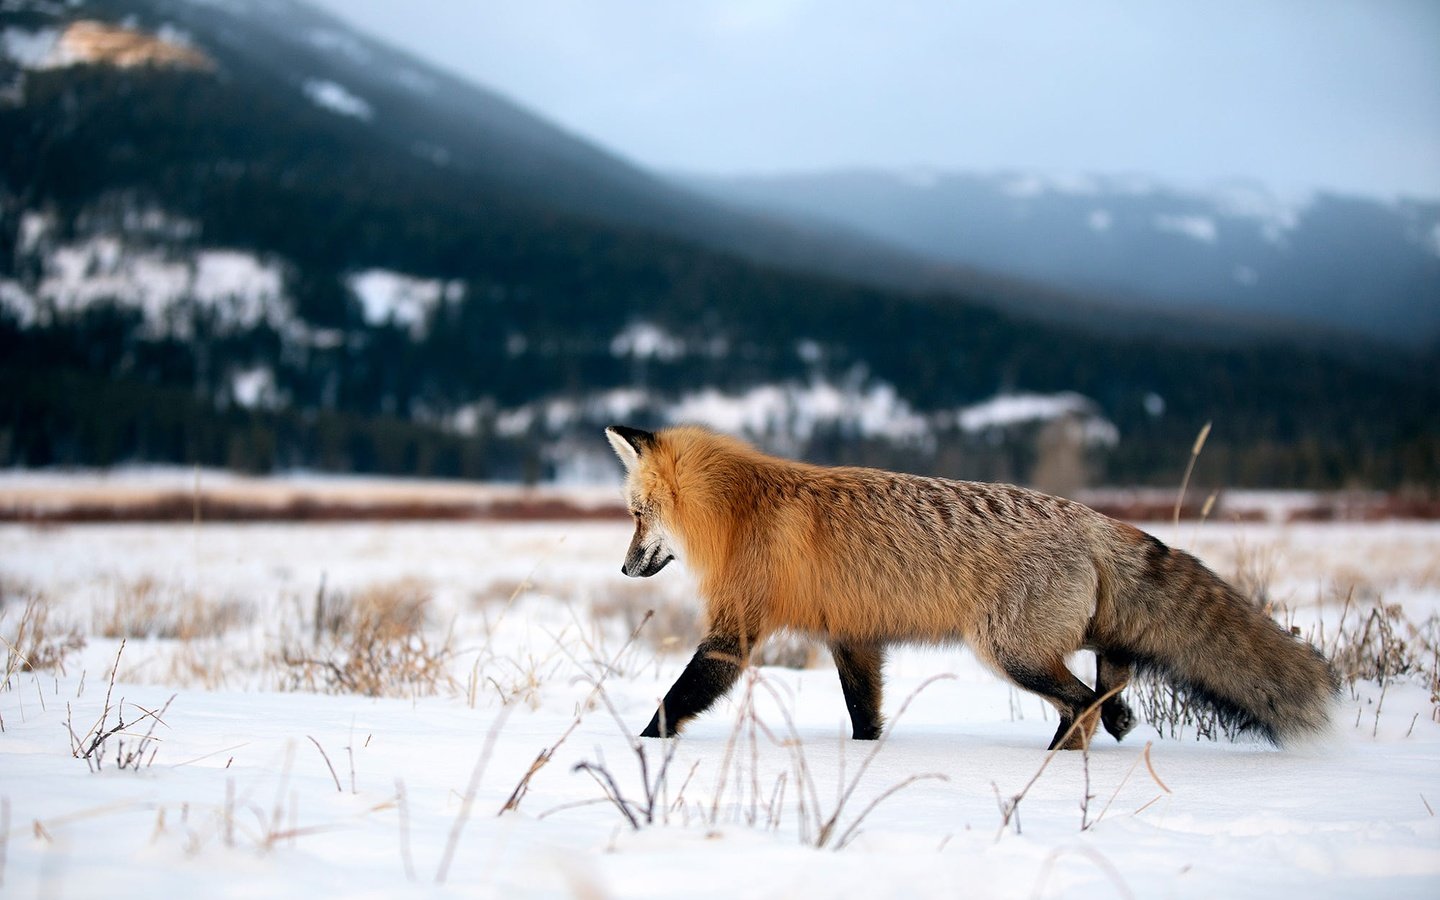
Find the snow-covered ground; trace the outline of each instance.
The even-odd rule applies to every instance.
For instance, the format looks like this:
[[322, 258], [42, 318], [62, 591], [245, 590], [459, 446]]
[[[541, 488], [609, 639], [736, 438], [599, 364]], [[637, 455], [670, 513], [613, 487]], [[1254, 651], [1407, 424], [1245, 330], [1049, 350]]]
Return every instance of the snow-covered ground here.
[[[0, 699], [0, 896], [536, 896], [629, 897], [1440, 896], [1440, 738], [1430, 669], [1346, 689], [1332, 737], [1295, 749], [1164, 736], [1143, 724], [1120, 745], [1103, 735], [1089, 754], [1045, 755], [1054, 713], [985, 672], [964, 649], [898, 651], [886, 669], [891, 737], [879, 746], [852, 742], [834, 668], [822, 653], [807, 670], [763, 666], [676, 742], [646, 742], [644, 772], [630, 743], [686, 660], [694, 631], [693, 584], [676, 565], [650, 580], [625, 580], [617, 570], [629, 536], [625, 523], [0, 526], [0, 635], [13, 644], [42, 609], [49, 647], [83, 636], [59, 668], [12, 672]], [[1400, 604], [1417, 625], [1440, 610], [1440, 524], [1184, 525], [1151, 529], [1284, 604], [1287, 620], [1329, 642], [1343, 616], [1353, 625], [1379, 604]], [[399, 647], [442, 665], [422, 678], [387, 683], [380, 698], [342, 692], [334, 675], [359, 652], [345, 644], [345, 610], [386, 603], [419, 616]], [[71, 748], [103, 715], [132, 723], [107, 741], [98, 773]], [[169, 700], [140, 770], [116, 769], [116, 751], [133, 752]], [[497, 814], [548, 747], [514, 810]], [[638, 829], [605, 797], [611, 791], [631, 801]], [[673, 751], [655, 803], [644, 788]], [[1000, 804], [1025, 791], [1006, 825]], [[1415, 646], [1428, 638], [1398, 629], [1394, 638]]]

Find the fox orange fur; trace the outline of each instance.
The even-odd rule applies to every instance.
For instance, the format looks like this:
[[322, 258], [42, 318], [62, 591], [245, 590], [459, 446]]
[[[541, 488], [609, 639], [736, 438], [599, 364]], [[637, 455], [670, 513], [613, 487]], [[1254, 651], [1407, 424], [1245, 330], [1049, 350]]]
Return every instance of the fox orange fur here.
[[[886, 644], [965, 642], [990, 668], [1056, 706], [1061, 720], [1050, 746], [1084, 747], [1098, 725], [1090, 709], [1099, 699], [1099, 721], [1119, 740], [1135, 723], [1120, 693], [1136, 667], [1160, 674], [1242, 729], [1254, 730], [1276, 742], [1325, 727], [1338, 683], [1328, 663], [1312, 646], [1294, 637], [1192, 556], [1081, 504], [1008, 485], [954, 481], [855, 467], [827, 468], [768, 456], [740, 441], [701, 428], [679, 427], [654, 433], [614, 425], [605, 433], [627, 469], [626, 498], [637, 527], [621, 571], [650, 577], [678, 555], [697, 577], [709, 631], [641, 736], [673, 735], [733, 685], [752, 647], [782, 628], [821, 638], [833, 652], [856, 739], [875, 739], [881, 732], [881, 668]], [[1065, 657], [1083, 648], [1096, 653], [1098, 674], [1093, 690], [1068, 671]]]

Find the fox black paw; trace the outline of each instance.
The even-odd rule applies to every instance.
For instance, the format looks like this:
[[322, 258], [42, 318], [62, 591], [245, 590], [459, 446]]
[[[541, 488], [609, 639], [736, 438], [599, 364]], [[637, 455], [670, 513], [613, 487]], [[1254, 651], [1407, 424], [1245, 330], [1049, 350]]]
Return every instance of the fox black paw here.
[[1123, 739], [1137, 724], [1135, 717], [1129, 706], [1122, 702], [1111, 704], [1107, 703], [1102, 710], [1101, 719], [1105, 728], [1117, 741]]

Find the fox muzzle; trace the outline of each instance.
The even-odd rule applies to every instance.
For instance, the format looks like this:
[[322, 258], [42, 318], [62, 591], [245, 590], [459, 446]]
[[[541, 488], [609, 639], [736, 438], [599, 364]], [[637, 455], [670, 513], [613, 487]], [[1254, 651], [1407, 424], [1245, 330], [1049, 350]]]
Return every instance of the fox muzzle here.
[[622, 574], [631, 577], [650, 577], [662, 570], [675, 556], [664, 552], [662, 548], [657, 547], [651, 552], [640, 555], [638, 559], [633, 556], [627, 557], [621, 568]]

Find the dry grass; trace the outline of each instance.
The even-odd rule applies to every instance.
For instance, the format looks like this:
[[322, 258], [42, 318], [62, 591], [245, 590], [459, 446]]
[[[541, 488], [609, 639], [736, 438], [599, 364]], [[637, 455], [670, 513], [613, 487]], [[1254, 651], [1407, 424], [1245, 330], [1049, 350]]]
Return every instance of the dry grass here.
[[460, 687], [448, 670], [454, 652], [449, 635], [437, 641], [427, 634], [427, 613], [433, 597], [429, 586], [412, 578], [370, 586], [351, 597], [339, 594], [327, 598], [322, 589], [316, 600], [311, 646], [288, 646], [280, 653], [281, 689], [396, 697], [426, 696]]
[[633, 634], [641, 622], [649, 618], [646, 626], [639, 634], [639, 640], [657, 653], [689, 653], [703, 637], [703, 624], [698, 599], [687, 602], [677, 600], [664, 584], [651, 580], [630, 580], [624, 583], [605, 585], [597, 588], [590, 598], [591, 618], [600, 623], [615, 622], [618, 630]]
[[[598, 622], [614, 621], [627, 631], [634, 631], [639, 622], [648, 614], [652, 618], [641, 636], [642, 641], [658, 654], [690, 654], [704, 636], [704, 624], [698, 598], [677, 598], [660, 584], [652, 581], [616, 585], [599, 590], [590, 599], [591, 616]], [[755, 665], [799, 669], [811, 668], [829, 658], [815, 641], [796, 634], [780, 633], [770, 637], [756, 650], [752, 660]]]
[[232, 598], [217, 600], [195, 591], [164, 583], [152, 577], [144, 576], [137, 579], [116, 584], [108, 601], [95, 609], [92, 618], [92, 633], [107, 638], [157, 638], [187, 641], [199, 638], [215, 637], [253, 622], [256, 612], [251, 604]]
[[[5, 624], [0, 636], [5, 648], [4, 664], [0, 671], [0, 687], [10, 688], [10, 678], [17, 672], [56, 671], [65, 675], [65, 660], [70, 654], [85, 648], [86, 637], [75, 627], [65, 628], [51, 621], [51, 607], [44, 596], [32, 593], [23, 600], [5, 599], [0, 607], [0, 622]], [[17, 606], [20, 610], [17, 617], [10, 614]]]
[[[834, 804], [828, 811], [789, 708], [786, 695], [766, 678], [762, 669], [752, 665], [745, 668], [735, 718], [718, 767], [709, 805], [696, 801], [693, 816], [712, 830], [727, 821], [772, 831], [780, 829], [789, 799], [801, 843], [819, 849], [842, 850], [858, 835], [867, 816], [889, 798], [921, 780], [949, 781], [943, 773], [915, 774], [894, 783], [857, 812], [852, 809], [858, 789], [892, 733], [889, 727], [874, 741], [852, 775], [840, 768]], [[685, 794], [700, 763], [694, 765], [672, 798], [669, 774], [680, 740], [672, 738], [650, 742], [634, 737], [599, 683], [595, 690], [626, 739], [638, 770], [640, 792], [628, 795], [603, 757], [578, 763], [573, 770], [589, 773], [601, 790], [603, 801], [614, 807], [633, 831], [654, 824], [669, 825], [676, 815], [688, 826], [693, 815]], [[784, 750], [790, 764], [770, 780], [762, 774], [761, 745]], [[778, 707], [783, 727], [773, 728], [758, 715], [757, 697], [767, 695]], [[900, 706], [891, 723], [901, 720], [913, 699], [932, 684], [955, 676], [939, 675], [922, 682]], [[651, 759], [651, 749], [659, 751], [659, 759]], [[545, 815], [582, 803], [550, 810]]]

